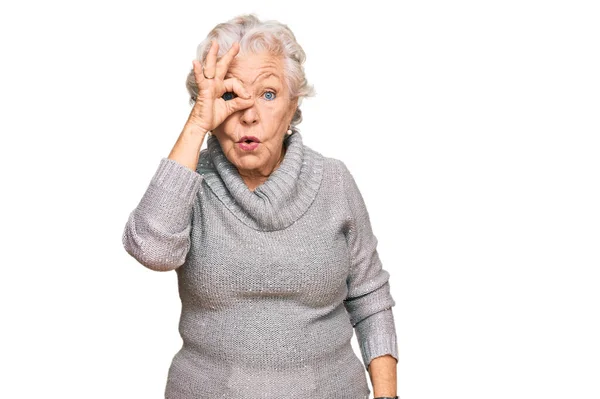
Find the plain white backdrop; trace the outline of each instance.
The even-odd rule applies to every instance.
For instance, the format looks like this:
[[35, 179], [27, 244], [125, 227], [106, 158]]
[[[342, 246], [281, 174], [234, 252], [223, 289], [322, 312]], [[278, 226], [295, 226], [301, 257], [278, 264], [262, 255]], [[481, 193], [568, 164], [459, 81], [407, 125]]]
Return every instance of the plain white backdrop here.
[[402, 399], [600, 398], [600, 205], [600, 15], [596, 1], [416, 1], [392, 2], [170, 1], [101, 1], [3, 2], [0, 8], [0, 126], [2, 182], [2, 274], [0, 281], [2, 329], [0, 342], [1, 396], [8, 398], [162, 398], [170, 361], [182, 344], [177, 331], [180, 308], [175, 272], [161, 273], [147, 270], [124, 251], [120, 238], [128, 216], [141, 198], [161, 158], [167, 156], [191, 111], [184, 83], [198, 44], [213, 26], [245, 12], [287, 23], [307, 53], [306, 72], [318, 95], [304, 101], [301, 130], [306, 144], [327, 156], [343, 159], [355, 176], [368, 207], [384, 267], [390, 272], [399, 343], [398, 392]]

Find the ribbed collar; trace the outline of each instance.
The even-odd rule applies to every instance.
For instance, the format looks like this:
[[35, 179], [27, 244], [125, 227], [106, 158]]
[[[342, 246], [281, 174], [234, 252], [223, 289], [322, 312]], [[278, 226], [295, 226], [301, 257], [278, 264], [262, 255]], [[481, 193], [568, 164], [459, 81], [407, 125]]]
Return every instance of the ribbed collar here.
[[230, 211], [237, 216], [239, 220], [255, 230], [270, 231], [283, 229], [291, 225], [306, 212], [314, 200], [321, 183], [323, 172], [323, 155], [304, 145], [301, 134], [297, 131], [283, 139], [286, 150], [283, 160], [266, 181], [252, 191], [247, 187], [235, 166], [226, 157], [217, 138], [213, 135], [208, 136], [207, 147], [201, 154], [197, 170], [204, 178], [211, 190]]

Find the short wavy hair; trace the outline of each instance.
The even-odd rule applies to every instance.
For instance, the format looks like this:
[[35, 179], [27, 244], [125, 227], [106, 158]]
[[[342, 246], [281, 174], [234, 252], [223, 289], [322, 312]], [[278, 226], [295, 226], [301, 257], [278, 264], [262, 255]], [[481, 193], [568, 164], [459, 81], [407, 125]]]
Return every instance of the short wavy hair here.
[[[282, 57], [284, 61], [284, 75], [291, 98], [298, 98], [298, 107], [292, 119], [291, 124], [293, 128], [302, 121], [300, 106], [303, 98], [316, 95], [313, 86], [308, 84], [303, 67], [306, 57], [305, 53], [288, 26], [274, 20], [260, 21], [255, 14], [246, 14], [234, 18], [224, 23], [220, 23], [213, 28], [205, 39], [198, 45], [196, 59], [204, 65], [212, 40], [217, 41], [219, 45], [218, 58], [222, 57], [236, 41], [240, 44], [240, 54], [268, 52], [276, 56]], [[198, 94], [198, 89], [192, 67], [187, 77], [186, 87], [190, 96], [190, 104], [194, 103]]]

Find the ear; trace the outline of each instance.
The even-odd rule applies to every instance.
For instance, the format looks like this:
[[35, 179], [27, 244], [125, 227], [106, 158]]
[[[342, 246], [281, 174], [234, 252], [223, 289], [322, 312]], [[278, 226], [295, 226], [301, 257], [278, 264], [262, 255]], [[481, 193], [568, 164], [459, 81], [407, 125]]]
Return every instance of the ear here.
[[294, 112], [298, 107], [298, 102], [299, 100], [297, 96], [290, 101], [290, 108], [293, 108]]
[[290, 120], [294, 118], [293, 117], [295, 114], [298, 108], [298, 97], [297, 97], [290, 101]]

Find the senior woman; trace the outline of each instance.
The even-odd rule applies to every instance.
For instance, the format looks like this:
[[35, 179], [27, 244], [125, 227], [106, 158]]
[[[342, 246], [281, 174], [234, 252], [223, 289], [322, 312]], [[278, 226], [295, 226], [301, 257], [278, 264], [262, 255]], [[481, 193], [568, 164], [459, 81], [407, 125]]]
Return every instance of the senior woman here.
[[[389, 273], [382, 268], [365, 203], [351, 174], [342, 161], [325, 156], [303, 144], [303, 139], [296, 127], [301, 120], [300, 101], [313, 93], [303, 73], [305, 54], [287, 26], [275, 21], [261, 22], [255, 15], [244, 15], [217, 25], [200, 45], [186, 83], [194, 106], [168, 158], [163, 158], [139, 204], [130, 214], [121, 239], [127, 252], [143, 265], [155, 271], [176, 271], [182, 307], [179, 330], [184, 345], [173, 357], [166, 384], [166, 399], [218, 398], [365, 399], [370, 393], [363, 364], [370, 376], [375, 398], [396, 397], [396, 367], [398, 353], [392, 308], [395, 304], [389, 290]], [[350, 346], [354, 330], [358, 339], [363, 365]], [[200, 149], [206, 137], [206, 149]]]

